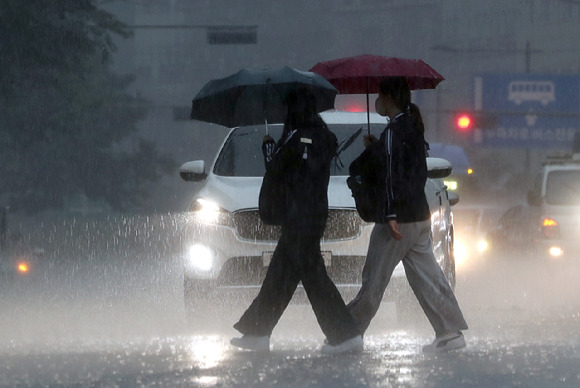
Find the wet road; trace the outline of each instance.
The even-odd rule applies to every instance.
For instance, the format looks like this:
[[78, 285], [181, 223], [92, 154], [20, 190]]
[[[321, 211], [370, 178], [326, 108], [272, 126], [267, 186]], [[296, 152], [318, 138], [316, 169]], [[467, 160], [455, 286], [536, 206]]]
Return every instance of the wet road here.
[[135, 257], [100, 257], [89, 260], [63, 261], [24, 281], [3, 285], [0, 300], [0, 386], [199, 386], [357, 387], [362, 386], [455, 387], [580, 387], [580, 265], [534, 262], [518, 257], [488, 261], [474, 259], [458, 268], [456, 293], [470, 327], [466, 332], [467, 348], [454, 353], [434, 356], [421, 354], [421, 347], [433, 339], [427, 320], [420, 314], [410, 323], [398, 322], [392, 303], [385, 303], [366, 335], [364, 353], [356, 355], [324, 356], [318, 353], [323, 337], [309, 306], [290, 306], [272, 337], [272, 352], [265, 354], [255, 354], [236, 350], [229, 346], [229, 338], [237, 334], [231, 327], [246, 305], [224, 311], [218, 308], [188, 325], [184, 319], [182, 305], [182, 276], [177, 259], [156, 254]]

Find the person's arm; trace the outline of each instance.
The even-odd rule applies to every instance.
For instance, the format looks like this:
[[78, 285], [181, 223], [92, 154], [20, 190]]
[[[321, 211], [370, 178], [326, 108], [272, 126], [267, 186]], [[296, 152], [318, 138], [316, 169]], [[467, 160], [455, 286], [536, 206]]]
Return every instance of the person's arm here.
[[399, 167], [399, 163], [401, 163], [400, 156], [401, 155], [400, 150], [397, 149], [396, 142], [393, 141], [393, 130], [388, 128], [385, 138], [385, 145], [387, 161], [386, 192], [387, 201], [386, 206], [386, 218], [388, 222], [393, 221], [397, 222], [397, 215], [395, 207], [395, 192], [396, 188], [393, 182], [396, 176]]

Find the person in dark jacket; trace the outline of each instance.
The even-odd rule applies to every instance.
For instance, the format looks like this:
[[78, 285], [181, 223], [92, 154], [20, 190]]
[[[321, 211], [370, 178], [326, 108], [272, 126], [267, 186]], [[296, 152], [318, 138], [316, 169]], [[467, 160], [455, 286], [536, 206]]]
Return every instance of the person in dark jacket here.
[[408, 281], [422, 308], [434, 329], [436, 337], [432, 344], [423, 347], [423, 352], [442, 352], [466, 347], [462, 331], [468, 328], [452, 289], [433, 253], [430, 232], [430, 212], [424, 189], [427, 177], [426, 153], [427, 145], [424, 138], [424, 127], [418, 107], [411, 103], [410, 89], [404, 77], [390, 77], [381, 82], [379, 96], [375, 103], [377, 114], [390, 117], [389, 123], [378, 141], [372, 134], [364, 137], [366, 152], [370, 152], [377, 165], [377, 175], [383, 178], [378, 187], [382, 192], [377, 208], [380, 214], [371, 234], [367, 256], [362, 275], [362, 285], [357, 296], [347, 305], [363, 334], [378, 310], [384, 293], [397, 264], [402, 260]]
[[269, 342], [272, 331], [289, 303], [299, 283], [302, 282], [320, 326], [328, 341], [321, 349], [323, 353], [337, 353], [361, 351], [363, 347], [362, 337], [339, 292], [327, 273], [320, 249], [320, 241], [324, 231], [328, 214], [328, 200], [327, 196], [331, 162], [336, 153], [337, 137], [330, 131], [317, 113], [314, 97], [303, 88], [287, 96], [287, 117], [282, 136], [277, 145], [269, 135], [264, 138], [263, 149], [266, 167], [269, 173], [280, 178], [286, 194], [284, 221], [281, 226], [281, 234], [259, 294], [234, 327], [244, 335], [240, 338], [233, 338], [229, 343], [240, 348], [255, 350], [269, 350]]

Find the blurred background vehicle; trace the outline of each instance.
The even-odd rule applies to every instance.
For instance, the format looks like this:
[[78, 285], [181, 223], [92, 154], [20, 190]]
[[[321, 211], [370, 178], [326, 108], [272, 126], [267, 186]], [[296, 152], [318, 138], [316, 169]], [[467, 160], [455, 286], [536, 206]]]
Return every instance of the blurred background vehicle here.
[[454, 254], [458, 272], [476, 269], [480, 265], [484, 264], [488, 257], [488, 252], [487, 231], [493, 228], [499, 216], [498, 215], [501, 209], [495, 206], [480, 204], [465, 204], [461, 202], [453, 208], [453, 222], [455, 234], [454, 247]]
[[453, 167], [452, 174], [443, 180], [449, 191], [452, 191], [456, 193], [461, 197], [461, 195], [470, 195], [476, 191], [476, 179], [474, 176], [474, 170], [470, 162], [466, 152], [463, 147], [457, 145], [438, 143], [430, 143], [429, 156], [448, 160]]
[[580, 154], [562, 155], [549, 158], [536, 175], [531, 190], [529, 191], [526, 204], [519, 204], [511, 207], [503, 214], [496, 228], [489, 231], [486, 238], [489, 244], [490, 250], [511, 252], [518, 251], [523, 252], [525, 258], [532, 257], [575, 260], [577, 261], [580, 253], [580, 195]]

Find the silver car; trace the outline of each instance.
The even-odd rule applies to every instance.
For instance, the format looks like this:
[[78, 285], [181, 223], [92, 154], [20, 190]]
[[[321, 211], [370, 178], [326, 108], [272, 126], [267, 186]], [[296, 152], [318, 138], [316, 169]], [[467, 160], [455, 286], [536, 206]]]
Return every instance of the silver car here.
[[[258, 214], [258, 195], [265, 170], [261, 147], [266, 130], [263, 125], [232, 128], [221, 147], [214, 162], [206, 169], [206, 162], [199, 160], [186, 163], [180, 168], [180, 176], [187, 181], [204, 181], [203, 185], [191, 202], [188, 214], [190, 218], [184, 255], [184, 296], [187, 311], [192, 314], [203, 314], [203, 306], [212, 297], [230, 301], [234, 300], [246, 305], [257, 295], [278, 240], [280, 227], [264, 225]], [[321, 247], [328, 273], [347, 302], [355, 295], [360, 286], [361, 276], [373, 224], [364, 222], [359, 216], [346, 181], [349, 165], [363, 150], [362, 136], [367, 133], [367, 113], [328, 111], [320, 115], [339, 140], [339, 154], [333, 163], [328, 191], [329, 215]], [[425, 188], [432, 215], [433, 252], [453, 286], [455, 282], [455, 266], [453, 254], [453, 229], [450, 198], [442, 179], [451, 173], [451, 165], [444, 159], [428, 158], [429, 178]], [[402, 289], [406, 280], [403, 267], [400, 263], [386, 292], [392, 297]], [[371, 133], [378, 137], [387, 125], [385, 119], [377, 114], [370, 114]], [[276, 139], [281, 136], [282, 125], [268, 125], [269, 134]], [[300, 301], [304, 293], [300, 286], [294, 299]]]

